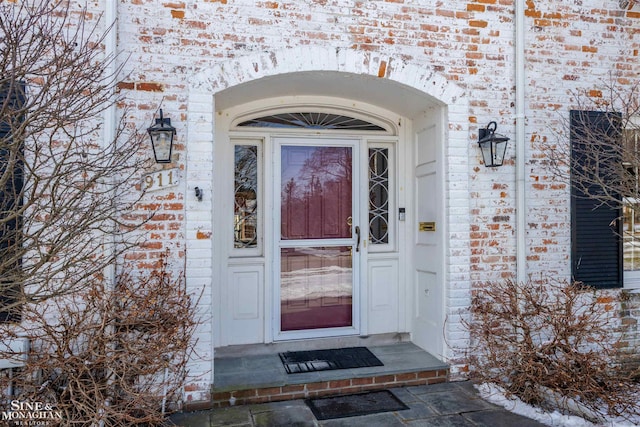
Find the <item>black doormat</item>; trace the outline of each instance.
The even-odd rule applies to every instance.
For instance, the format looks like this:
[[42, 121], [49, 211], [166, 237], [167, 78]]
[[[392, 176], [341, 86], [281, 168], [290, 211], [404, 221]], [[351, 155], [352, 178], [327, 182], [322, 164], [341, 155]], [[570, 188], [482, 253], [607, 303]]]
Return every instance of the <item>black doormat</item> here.
[[351, 348], [305, 351], [279, 353], [280, 358], [288, 374], [329, 370], [380, 366], [384, 364], [365, 347], [351, 347]]
[[311, 399], [306, 399], [305, 402], [310, 408], [317, 420], [322, 420], [351, 417], [378, 413], [405, 410], [410, 408], [388, 390], [378, 391], [351, 395]]

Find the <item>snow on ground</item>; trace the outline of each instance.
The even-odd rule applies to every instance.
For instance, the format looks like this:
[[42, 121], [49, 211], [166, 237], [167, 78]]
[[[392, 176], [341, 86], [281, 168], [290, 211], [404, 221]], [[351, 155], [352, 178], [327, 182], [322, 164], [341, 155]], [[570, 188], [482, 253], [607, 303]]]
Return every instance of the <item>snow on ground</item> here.
[[576, 416], [564, 415], [557, 411], [550, 413], [526, 404], [516, 397], [508, 398], [500, 387], [492, 384], [481, 384], [476, 386], [482, 398], [490, 402], [503, 407], [511, 412], [525, 416], [550, 426], [559, 427], [630, 427], [640, 425], [640, 418], [632, 420], [625, 420], [621, 418], [613, 418], [609, 419], [603, 424], [595, 424], [582, 418]]

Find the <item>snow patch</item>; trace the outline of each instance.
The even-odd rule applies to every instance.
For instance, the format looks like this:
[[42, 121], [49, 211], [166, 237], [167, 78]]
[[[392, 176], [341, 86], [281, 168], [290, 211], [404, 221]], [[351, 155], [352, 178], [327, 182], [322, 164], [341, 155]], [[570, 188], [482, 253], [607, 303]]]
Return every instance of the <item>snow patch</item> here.
[[562, 414], [559, 411], [547, 412], [527, 404], [516, 397], [507, 397], [505, 391], [496, 385], [492, 384], [480, 384], [475, 386], [482, 398], [490, 402], [503, 407], [511, 412], [533, 419], [549, 426], [560, 427], [631, 427], [640, 425], [640, 417], [628, 420], [620, 418], [616, 418], [612, 417], [608, 418], [604, 424], [595, 424], [580, 417]]

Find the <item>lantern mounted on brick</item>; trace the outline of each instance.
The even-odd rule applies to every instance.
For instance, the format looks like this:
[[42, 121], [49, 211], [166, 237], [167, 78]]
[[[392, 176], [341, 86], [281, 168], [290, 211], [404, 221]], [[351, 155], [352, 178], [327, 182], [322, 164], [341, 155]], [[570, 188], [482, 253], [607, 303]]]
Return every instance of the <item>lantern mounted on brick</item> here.
[[160, 118], [155, 118], [155, 124], [147, 129], [151, 139], [156, 163], [171, 163], [172, 148], [173, 144], [173, 139], [176, 134], [176, 129], [171, 124], [170, 118], [164, 118], [162, 109], [159, 110]]
[[479, 136], [478, 143], [482, 153], [484, 164], [487, 167], [497, 167], [502, 166], [506, 151], [507, 143], [510, 139], [508, 137], [495, 133], [497, 126], [496, 122], [492, 121], [484, 128], [479, 129]]

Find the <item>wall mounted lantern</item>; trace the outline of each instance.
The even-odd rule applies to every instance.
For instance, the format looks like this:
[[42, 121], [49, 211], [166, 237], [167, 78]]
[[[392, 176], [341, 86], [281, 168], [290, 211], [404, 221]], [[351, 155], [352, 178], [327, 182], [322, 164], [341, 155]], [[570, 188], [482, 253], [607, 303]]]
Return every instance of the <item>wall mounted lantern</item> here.
[[164, 118], [162, 109], [160, 109], [160, 118], [155, 118], [155, 124], [147, 129], [148, 132], [151, 138], [156, 163], [170, 163], [171, 159], [173, 140], [176, 130], [171, 124], [170, 118]]
[[504, 160], [507, 144], [509, 138], [499, 134], [495, 133], [497, 126], [496, 122], [493, 121], [488, 124], [486, 128], [479, 129], [479, 136], [478, 143], [482, 153], [484, 164], [487, 167], [497, 167], [502, 165]]

